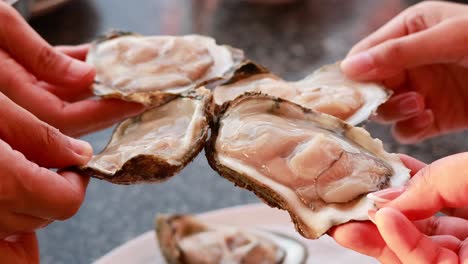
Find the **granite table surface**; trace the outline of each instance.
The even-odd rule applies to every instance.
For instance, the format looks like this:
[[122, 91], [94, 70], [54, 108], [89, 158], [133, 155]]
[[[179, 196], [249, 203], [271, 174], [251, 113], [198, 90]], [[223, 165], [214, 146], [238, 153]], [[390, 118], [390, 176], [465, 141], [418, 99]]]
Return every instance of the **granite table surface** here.
[[[243, 49], [248, 57], [268, 67], [275, 73], [289, 80], [302, 78], [321, 65], [334, 62], [342, 58], [354, 43], [380, 26], [409, 5], [418, 1], [390, 0], [320, 0], [298, 1], [291, 5], [269, 6], [252, 4], [242, 0], [140, 0], [136, 1], [120, 0], [76, 0], [42, 17], [31, 19], [30, 24], [51, 44], [75, 44], [87, 42], [112, 29], [121, 29], [147, 34], [179, 34], [198, 33], [213, 36], [219, 42]], [[94, 179], [90, 182], [85, 201], [77, 215], [65, 222], [56, 222], [39, 232], [41, 263], [89, 263], [121, 244], [153, 228], [153, 221], [155, 213], [197, 213], [237, 205], [260, 202], [255, 196], [234, 186], [211, 170], [202, 153], [177, 176], [162, 184], [127, 186], [114, 185]], [[452, 154], [464, 151], [468, 148], [467, 132], [444, 136], [414, 145], [400, 145], [391, 137], [391, 127], [368, 123], [367, 127], [373, 136], [383, 140], [388, 151], [405, 153], [427, 162]], [[110, 128], [82, 138], [92, 144], [97, 153], [105, 146], [112, 132]]]

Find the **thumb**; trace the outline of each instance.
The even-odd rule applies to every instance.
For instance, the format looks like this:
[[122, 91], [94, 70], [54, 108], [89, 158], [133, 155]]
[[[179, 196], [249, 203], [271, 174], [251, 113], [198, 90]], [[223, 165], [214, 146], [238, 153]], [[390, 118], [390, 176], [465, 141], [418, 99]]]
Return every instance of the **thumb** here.
[[363, 52], [358, 53], [347, 58], [342, 61], [341, 66], [344, 73], [351, 78], [361, 80], [380, 80], [392, 77], [405, 70], [413, 67], [430, 64], [441, 63], [457, 63], [463, 66], [468, 66], [468, 59], [466, 55], [468, 52], [468, 47], [465, 42], [468, 37], [468, 31], [465, 30], [468, 25], [468, 18], [456, 18], [448, 20], [426, 30], [398, 38], [388, 40]]
[[35, 233], [29, 233], [27, 234], [23, 234], [10, 237], [4, 240], [0, 240], [0, 263], [40, 263], [39, 255], [39, 251], [37, 238]]
[[385, 202], [385, 198], [389, 200], [393, 198], [393, 200], [385, 203], [385, 207], [391, 207], [400, 211], [410, 219], [417, 220], [428, 218], [438, 212], [443, 208], [456, 208], [463, 207], [468, 205], [468, 170], [466, 169], [468, 162], [468, 153], [453, 155], [439, 160], [420, 170], [410, 181], [407, 187], [402, 189], [387, 189], [372, 195], [381, 198], [380, 202]]

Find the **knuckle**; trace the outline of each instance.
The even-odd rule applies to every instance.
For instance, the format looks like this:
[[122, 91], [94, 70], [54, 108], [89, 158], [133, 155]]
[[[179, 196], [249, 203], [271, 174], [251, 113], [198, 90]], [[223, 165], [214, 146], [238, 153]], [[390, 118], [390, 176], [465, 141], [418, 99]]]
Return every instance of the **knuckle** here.
[[408, 34], [416, 33], [417, 32], [422, 31], [428, 28], [425, 15], [421, 10], [417, 10], [409, 13], [404, 16], [404, 24]]
[[41, 124], [41, 131], [42, 131], [39, 142], [40, 146], [44, 149], [48, 149], [53, 148], [60, 146], [63, 141], [62, 135], [61, 134], [58, 129], [55, 128], [45, 123]]
[[56, 65], [59, 58], [59, 57], [53, 49], [47, 45], [40, 47], [38, 52], [36, 56], [36, 64], [35, 62], [36, 67], [43, 69], [52, 69]]
[[440, 225], [440, 218], [438, 217], [434, 217], [429, 220], [428, 224], [424, 233], [429, 236], [436, 235], [439, 233]]
[[390, 40], [383, 44], [382, 49], [379, 49], [379, 51], [375, 53], [374, 60], [376, 64], [380, 67], [390, 66], [394, 66], [398, 64], [401, 59], [404, 59], [405, 52], [404, 47], [404, 45], [400, 40], [396, 39], [392, 39], [394, 40]]

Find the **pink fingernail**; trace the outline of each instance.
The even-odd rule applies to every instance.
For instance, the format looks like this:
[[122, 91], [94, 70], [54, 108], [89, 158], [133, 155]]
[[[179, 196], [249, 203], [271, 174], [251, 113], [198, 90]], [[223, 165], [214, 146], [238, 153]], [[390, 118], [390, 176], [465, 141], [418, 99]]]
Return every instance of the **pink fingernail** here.
[[434, 121], [434, 116], [431, 110], [425, 110], [422, 114], [418, 115], [416, 119], [414, 121], [414, 127], [417, 129], [424, 129], [429, 127]]
[[343, 60], [340, 65], [342, 70], [347, 74], [352, 76], [356, 76], [367, 73], [375, 68], [374, 61], [372, 57], [369, 52], [362, 52], [355, 55], [353, 55]]
[[68, 69], [68, 72], [74, 79], [79, 80], [84, 78], [90, 74], [93, 70], [93, 66], [90, 65], [84, 62], [83, 62], [73, 59]]
[[375, 224], [376, 224], [375, 217], [375, 215], [377, 211], [378, 210], [372, 209], [368, 211], [368, 216], [370, 221], [371, 221]]
[[93, 154], [93, 150], [90, 144], [84, 141], [75, 139], [70, 137], [69, 136], [69, 141], [72, 149], [75, 153], [86, 158], [86, 159], [91, 157]]
[[407, 115], [411, 115], [419, 113], [423, 110], [419, 101], [415, 96], [406, 96], [408, 97], [404, 97], [398, 102], [398, 106], [400, 113]]
[[374, 201], [374, 202], [384, 204], [382, 203], [387, 203], [395, 199], [399, 196], [405, 191], [405, 187], [393, 187], [395, 188], [390, 188], [375, 192], [367, 194], [367, 198]]

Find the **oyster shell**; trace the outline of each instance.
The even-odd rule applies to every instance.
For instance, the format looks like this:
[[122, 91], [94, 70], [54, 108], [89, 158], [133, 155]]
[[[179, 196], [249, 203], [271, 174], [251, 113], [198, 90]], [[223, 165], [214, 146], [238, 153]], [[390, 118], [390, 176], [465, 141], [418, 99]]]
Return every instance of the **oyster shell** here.
[[366, 197], [367, 193], [386, 188], [405, 185], [409, 178], [409, 171], [402, 163], [397, 155], [386, 153], [380, 140], [374, 139], [362, 128], [354, 127], [332, 116], [314, 111], [285, 100], [264, 95], [248, 93], [224, 105], [212, 131], [212, 135], [206, 150], [210, 165], [224, 177], [232, 181], [237, 185], [252, 191], [269, 205], [288, 211], [297, 229], [304, 237], [313, 239], [322, 236], [330, 227], [353, 220], [368, 220], [367, 211], [375, 207], [373, 202]]
[[298, 264], [305, 263], [307, 256], [307, 252], [303, 244], [296, 240], [287, 236], [257, 229], [244, 229], [232, 226], [224, 225], [217, 225], [206, 223], [189, 215], [159, 215], [156, 220], [156, 233], [160, 248], [166, 260], [169, 264], [214, 264], [222, 263], [241, 264], [255, 264], [259, 263], [268, 264]]
[[81, 171], [92, 176], [114, 183], [125, 184], [144, 182], [158, 182], [166, 179], [182, 169], [188, 163], [200, 152], [204, 145], [208, 134], [208, 124], [211, 118], [211, 92], [203, 87], [194, 91], [180, 95], [166, 104], [149, 110], [138, 116], [125, 120], [117, 126], [109, 143], [103, 151], [91, 159], [85, 167], [80, 167]]
[[173, 36], [141, 36], [136, 34], [121, 32], [113, 32], [94, 42], [88, 53], [87, 62], [96, 66], [96, 75], [93, 89], [95, 94], [104, 97], [112, 97], [142, 103], [146, 105], [158, 105], [173, 98], [178, 94], [220, 79], [229, 77], [237, 66], [243, 59], [243, 51], [227, 46], [218, 46], [213, 38], [197, 35]]
[[269, 72], [262, 68], [255, 70], [256, 65], [245, 66], [239, 69], [235, 75], [241, 76], [226, 84], [216, 87], [214, 91], [214, 101], [217, 105], [221, 105], [226, 102], [234, 99], [245, 92], [259, 92], [288, 100], [317, 111], [332, 115], [345, 121], [353, 125], [356, 125], [368, 119], [370, 115], [374, 113], [376, 109], [390, 97], [391, 91], [375, 83], [364, 83], [352, 81], [345, 76], [341, 71], [338, 63], [330, 65], [326, 65], [313, 73], [302, 80], [294, 82], [288, 82]]

